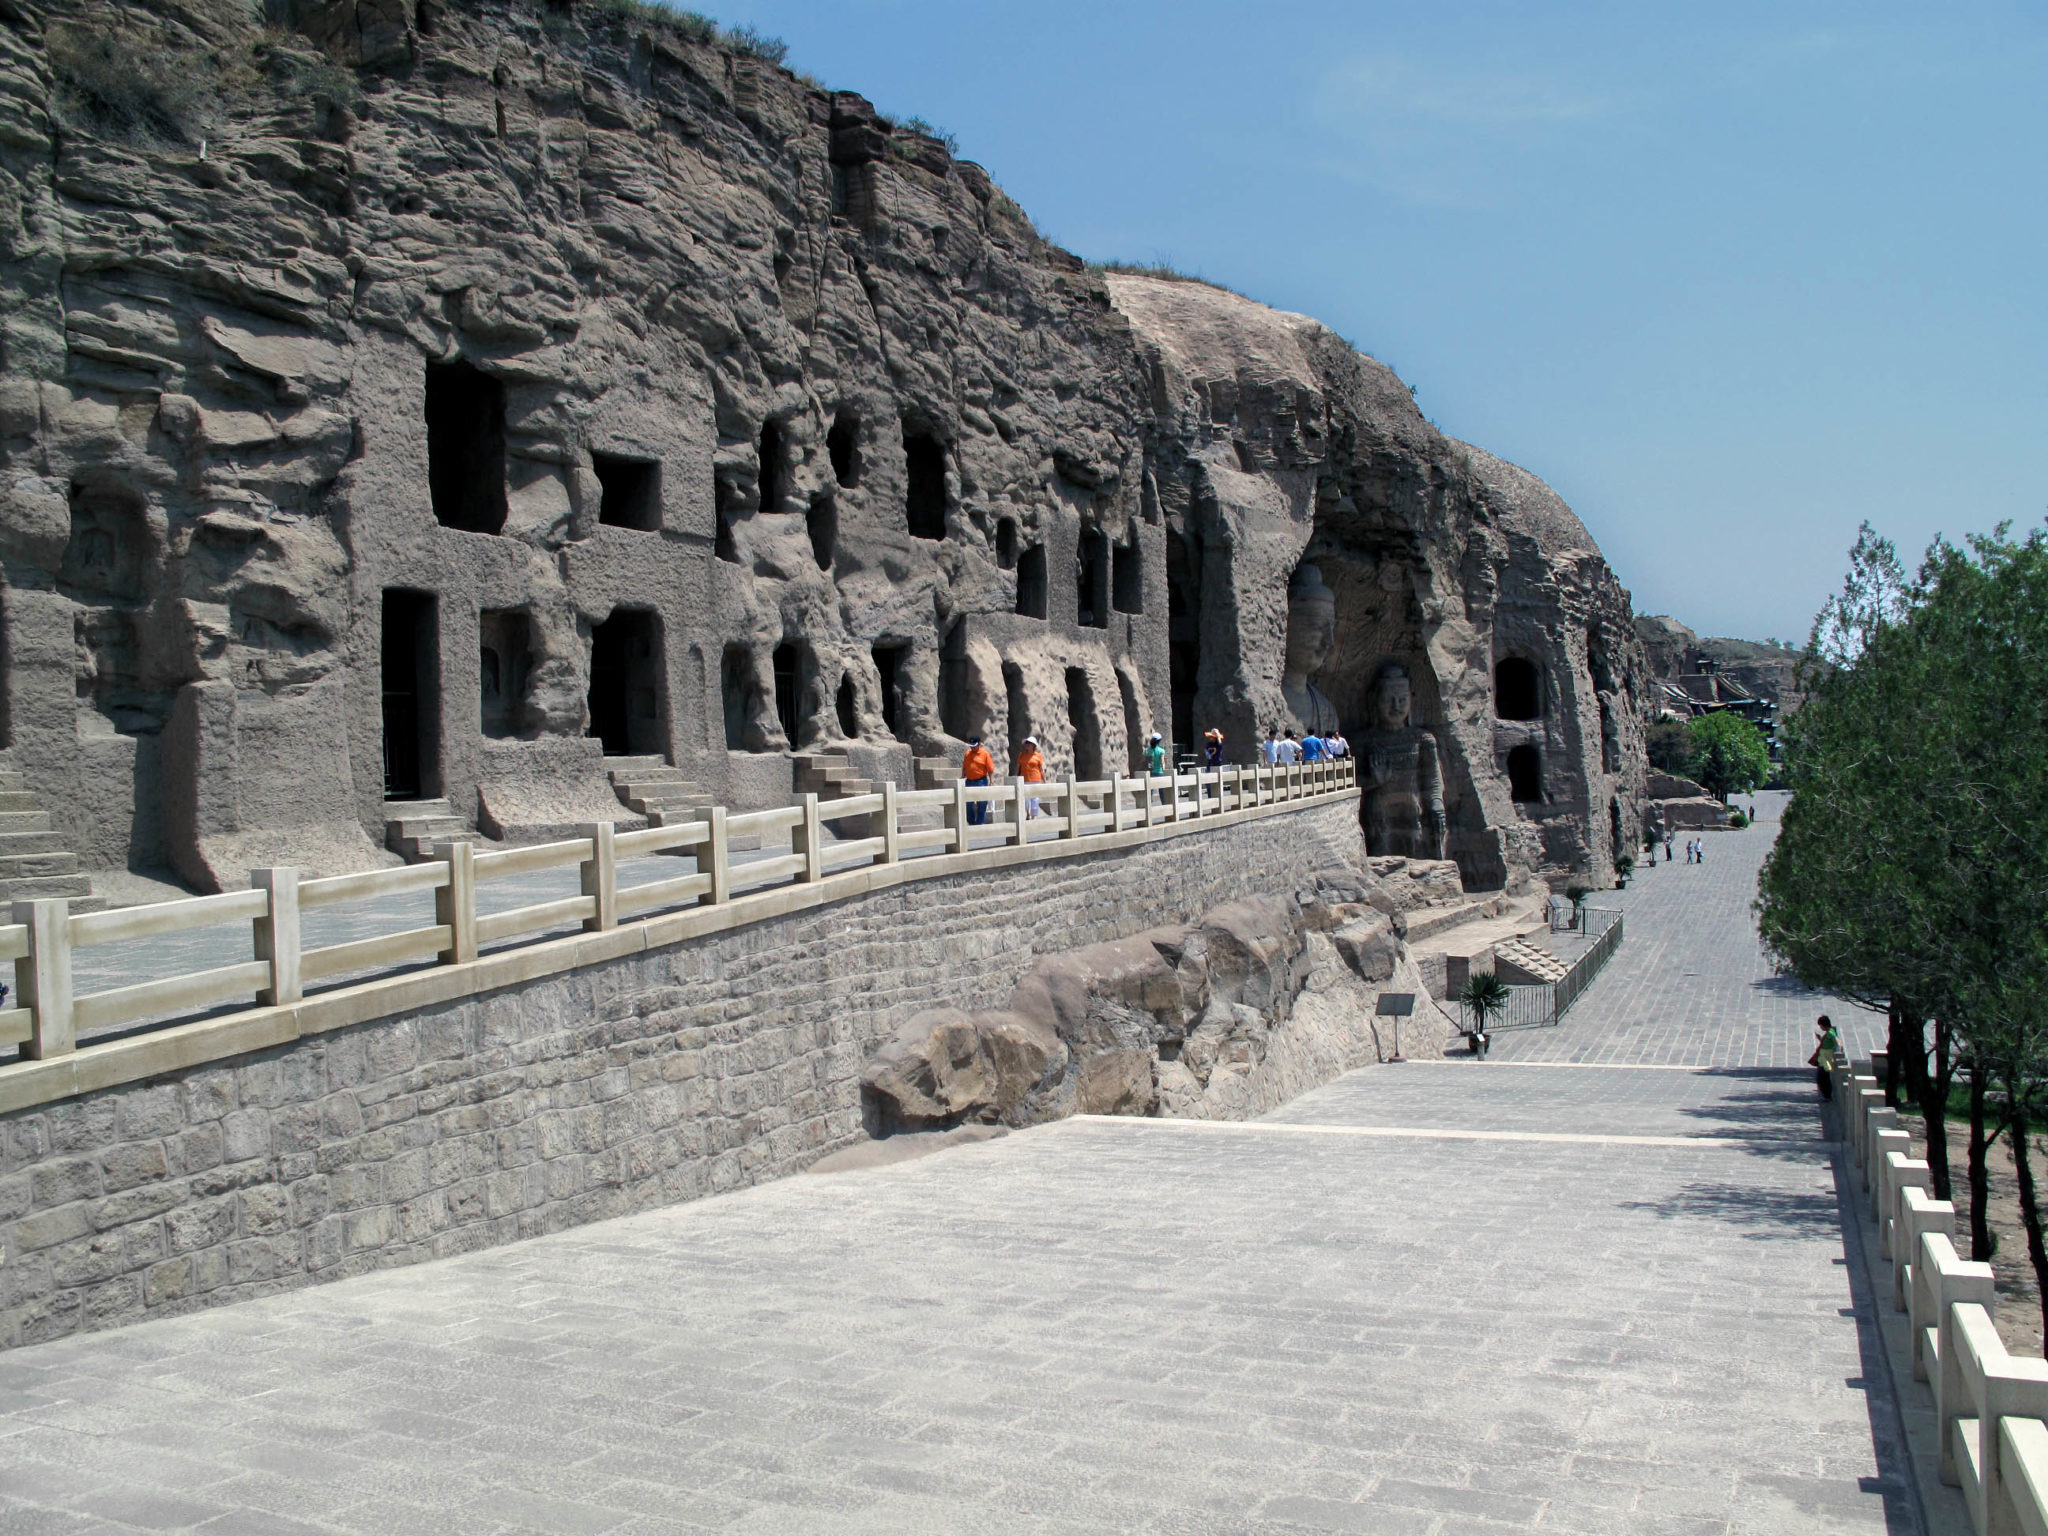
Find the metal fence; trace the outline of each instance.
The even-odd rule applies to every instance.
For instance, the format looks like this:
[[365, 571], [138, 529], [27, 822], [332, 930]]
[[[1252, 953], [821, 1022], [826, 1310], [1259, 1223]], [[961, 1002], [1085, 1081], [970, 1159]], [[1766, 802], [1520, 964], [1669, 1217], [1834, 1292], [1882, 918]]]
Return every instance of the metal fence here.
[[[1583, 993], [1623, 942], [1625, 931], [1624, 914], [1617, 910], [1581, 906], [1576, 915], [1576, 930], [1588, 933], [1593, 941], [1572, 963], [1564, 977], [1554, 983], [1534, 985], [1508, 985], [1508, 1004], [1494, 1021], [1491, 1030], [1544, 1027], [1557, 1024]], [[1460, 1000], [1460, 1028], [1469, 1035], [1474, 1024], [1468, 1007]]]

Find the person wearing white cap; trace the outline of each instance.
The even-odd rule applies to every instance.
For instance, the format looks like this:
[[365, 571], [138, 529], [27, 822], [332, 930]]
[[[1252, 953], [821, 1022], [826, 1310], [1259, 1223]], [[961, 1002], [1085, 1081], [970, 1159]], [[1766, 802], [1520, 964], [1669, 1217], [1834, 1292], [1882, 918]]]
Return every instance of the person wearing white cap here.
[[1167, 771], [1167, 754], [1161, 733], [1154, 732], [1149, 737], [1145, 750], [1145, 757], [1148, 774], [1155, 777], [1164, 776]]
[[[1017, 754], [1017, 773], [1027, 783], [1045, 783], [1045, 761], [1037, 739], [1033, 736], [1027, 736]], [[1034, 797], [1026, 800], [1026, 819], [1034, 819], [1040, 815], [1040, 800]]]

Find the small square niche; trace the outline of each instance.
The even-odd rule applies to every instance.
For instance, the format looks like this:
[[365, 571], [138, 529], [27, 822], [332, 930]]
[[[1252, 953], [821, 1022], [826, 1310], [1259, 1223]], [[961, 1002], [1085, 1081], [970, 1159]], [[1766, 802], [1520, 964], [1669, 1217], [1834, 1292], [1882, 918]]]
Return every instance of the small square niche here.
[[592, 452], [593, 468], [602, 488], [599, 517], [600, 524], [642, 531], [659, 531], [661, 527], [661, 466], [659, 461], [602, 452]]

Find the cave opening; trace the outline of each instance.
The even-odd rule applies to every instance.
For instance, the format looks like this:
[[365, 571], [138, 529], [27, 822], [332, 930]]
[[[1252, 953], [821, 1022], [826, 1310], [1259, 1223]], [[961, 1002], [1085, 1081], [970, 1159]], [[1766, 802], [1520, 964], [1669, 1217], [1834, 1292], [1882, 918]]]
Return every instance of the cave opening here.
[[1112, 552], [1112, 600], [1115, 611], [1127, 614], [1143, 614], [1142, 554], [1137, 526], [1133, 524], [1128, 530], [1125, 539], [1116, 544]]
[[480, 726], [485, 737], [504, 738], [517, 736], [523, 728], [533, 669], [533, 628], [530, 614], [524, 610], [483, 610], [479, 622], [480, 660]]
[[638, 531], [658, 531], [661, 526], [661, 464], [656, 460], [592, 451], [593, 469], [601, 488], [599, 519], [600, 524]]
[[1080, 532], [1076, 558], [1076, 623], [1083, 627], [1106, 628], [1108, 623], [1109, 574], [1107, 553], [1108, 539], [1103, 531], [1084, 527]]
[[980, 730], [971, 695], [971, 664], [968, 657], [965, 619], [955, 619], [947, 631], [940, 654], [939, 685], [939, 704], [942, 730], [953, 736], [964, 740]]
[[1076, 779], [1095, 780], [1102, 778], [1101, 727], [1093, 691], [1087, 672], [1083, 668], [1069, 667], [1065, 673], [1069, 721], [1073, 737], [1073, 766]]
[[772, 418], [763, 421], [757, 447], [759, 508], [764, 512], [779, 511], [787, 489], [788, 477], [787, 455], [782, 425]]
[[855, 684], [851, 674], [843, 674], [835, 698], [837, 718], [842, 735], [850, 739], [858, 739], [857, 701]]
[[772, 655], [772, 669], [775, 707], [777, 718], [788, 746], [792, 751], [798, 747], [804, 656], [801, 648], [796, 642], [785, 641], [776, 647]]
[[995, 549], [998, 567], [1005, 570], [1015, 568], [1018, 558], [1018, 525], [1015, 519], [1006, 517], [998, 520], [996, 531]]
[[1507, 720], [1533, 720], [1542, 716], [1541, 680], [1536, 666], [1525, 658], [1511, 656], [1502, 659], [1495, 668], [1496, 717]]
[[913, 431], [906, 426], [904, 441], [906, 460], [906, 514], [908, 530], [913, 537], [935, 541], [946, 537], [946, 496], [944, 451], [938, 441], [926, 433]]
[[1006, 702], [1007, 741], [1011, 773], [1016, 772], [1016, 763], [1026, 737], [1032, 734], [1025, 684], [1021, 668], [1013, 663], [1004, 663], [1003, 668]]
[[1116, 671], [1126, 736], [1128, 771], [1142, 775], [1146, 769], [1144, 754], [1145, 739], [1144, 726], [1134, 680], [1124, 668], [1118, 667]]
[[438, 792], [439, 674], [437, 599], [434, 594], [402, 589], [384, 589], [381, 606], [381, 691], [386, 800], [418, 800]]
[[827, 453], [837, 483], [842, 487], [851, 488], [857, 484], [860, 472], [859, 425], [857, 418], [849, 411], [841, 410], [836, 416], [827, 436]]
[[725, 744], [729, 752], [745, 749], [746, 728], [752, 713], [755, 692], [752, 652], [743, 644], [731, 643], [724, 648], [721, 661], [720, 678]]
[[1166, 577], [1168, 596], [1170, 723], [1176, 757], [1196, 751], [1195, 699], [1199, 681], [1202, 635], [1200, 620], [1200, 544], [1171, 529], [1167, 530]]
[[831, 570], [835, 559], [838, 528], [838, 516], [836, 500], [828, 495], [819, 497], [812, 502], [807, 514], [807, 530], [815, 564], [822, 572]]
[[1534, 744], [1524, 743], [1510, 749], [1506, 757], [1506, 767], [1509, 779], [1511, 801], [1519, 803], [1538, 803], [1544, 800], [1540, 753]]
[[1046, 551], [1043, 544], [1035, 544], [1021, 551], [1017, 561], [1015, 610], [1017, 614], [1041, 620], [1048, 616], [1048, 588]]
[[428, 444], [430, 501], [437, 521], [452, 529], [490, 534], [501, 533], [506, 519], [505, 394], [502, 381], [462, 360], [426, 364], [424, 413]]
[[587, 735], [599, 739], [604, 755], [667, 754], [661, 724], [663, 666], [660, 617], [650, 610], [620, 609], [592, 628]]
[[717, 559], [730, 563], [739, 563], [739, 555], [732, 523], [732, 490], [726, 477], [722, 474], [714, 475], [714, 510], [715, 520], [714, 553]]
[[905, 642], [885, 642], [874, 645], [872, 654], [878, 678], [882, 715], [885, 728], [898, 739], [902, 739], [902, 719], [901, 689], [903, 678], [903, 664], [909, 650]]

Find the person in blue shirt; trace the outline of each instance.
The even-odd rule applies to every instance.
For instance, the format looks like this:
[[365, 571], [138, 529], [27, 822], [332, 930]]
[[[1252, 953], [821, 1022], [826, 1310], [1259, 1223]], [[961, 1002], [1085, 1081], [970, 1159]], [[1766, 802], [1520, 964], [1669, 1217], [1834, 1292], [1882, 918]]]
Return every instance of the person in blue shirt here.
[[1301, 741], [1302, 758], [1304, 762], [1313, 763], [1324, 760], [1326, 753], [1325, 742], [1312, 728]]

